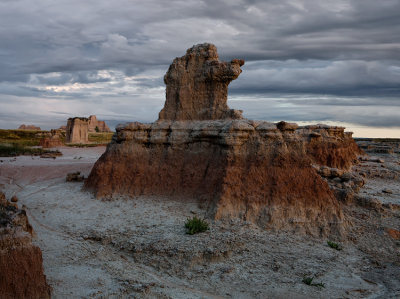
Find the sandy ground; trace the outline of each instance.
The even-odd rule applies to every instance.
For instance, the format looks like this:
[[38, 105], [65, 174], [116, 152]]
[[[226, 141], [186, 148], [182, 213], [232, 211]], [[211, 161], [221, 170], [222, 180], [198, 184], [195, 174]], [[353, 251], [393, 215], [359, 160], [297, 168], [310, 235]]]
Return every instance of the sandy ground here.
[[[219, 222], [209, 220], [210, 231], [192, 236], [185, 234], [184, 225], [187, 218], [196, 215], [201, 217], [205, 214], [196, 202], [161, 198], [145, 197], [107, 201], [96, 200], [91, 194], [81, 191], [83, 183], [69, 183], [64, 180], [68, 172], [80, 171], [87, 177], [93, 164], [104, 151], [105, 147], [91, 148], [60, 148], [64, 155], [55, 159], [43, 159], [35, 157], [0, 158], [0, 189], [4, 190], [8, 198], [14, 194], [18, 196], [20, 206], [25, 205], [32, 225], [36, 233], [35, 243], [43, 250], [44, 268], [54, 298], [400, 298], [400, 241], [391, 238], [386, 232], [387, 228], [400, 230], [400, 179], [395, 175], [400, 169], [398, 154], [387, 157], [385, 163], [362, 162], [355, 171], [364, 172], [375, 168], [379, 171], [389, 171], [382, 177], [370, 174], [367, 183], [360, 193], [362, 204], [349, 204], [344, 207], [348, 222], [347, 235], [339, 241], [343, 248], [340, 252], [327, 246], [326, 240], [297, 234], [262, 230], [253, 224], [239, 221]], [[313, 283], [323, 283], [324, 287], [307, 285], [302, 282], [304, 277], [314, 277]], [[386, 187], [392, 194], [382, 192]]]

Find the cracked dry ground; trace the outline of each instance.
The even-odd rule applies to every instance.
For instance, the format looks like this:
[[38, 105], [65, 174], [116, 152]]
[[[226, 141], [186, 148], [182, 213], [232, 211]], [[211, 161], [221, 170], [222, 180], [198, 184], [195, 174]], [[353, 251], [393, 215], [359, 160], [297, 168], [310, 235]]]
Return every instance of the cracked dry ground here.
[[[37, 235], [35, 242], [43, 251], [44, 267], [48, 282], [53, 287], [53, 298], [264, 298], [268, 297], [295, 298], [398, 298], [400, 294], [400, 241], [393, 232], [400, 230], [399, 154], [383, 155], [384, 163], [364, 162], [355, 167], [354, 171], [366, 173], [367, 183], [361, 190], [357, 200], [343, 207], [348, 221], [347, 234], [342, 240], [332, 240], [340, 243], [344, 247], [340, 252], [327, 246], [327, 240], [303, 235], [261, 229], [252, 224], [238, 221], [216, 222], [209, 220], [210, 231], [192, 236], [185, 234], [184, 224], [188, 216], [204, 216], [204, 211], [195, 201], [169, 200], [164, 198], [146, 197], [108, 201], [98, 201], [90, 194], [81, 191], [82, 183], [65, 183], [66, 172], [80, 171], [86, 176], [104, 148], [88, 148], [84, 149], [62, 148], [64, 156], [53, 160], [27, 157], [1, 158], [0, 171], [0, 188], [6, 191], [7, 196], [16, 194], [20, 200], [18, 205], [27, 207], [29, 219]], [[323, 283], [324, 287], [310, 286], [302, 283], [303, 277], [314, 277], [313, 283]], [[382, 192], [386, 188], [393, 193]], [[378, 176], [377, 172], [386, 174]]]

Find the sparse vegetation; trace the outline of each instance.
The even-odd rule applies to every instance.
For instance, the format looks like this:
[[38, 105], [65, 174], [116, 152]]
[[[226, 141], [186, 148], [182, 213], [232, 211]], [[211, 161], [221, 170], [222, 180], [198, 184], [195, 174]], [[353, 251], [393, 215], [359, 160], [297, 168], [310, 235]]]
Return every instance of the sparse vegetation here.
[[40, 155], [52, 153], [60, 153], [57, 151], [45, 150], [45, 149], [26, 146], [25, 146], [18, 144], [10, 144], [2, 143], [4, 144], [0, 144], [0, 156], [5, 157], [10, 157], [22, 155]]
[[91, 147], [95, 147], [100, 145], [102, 144], [97, 144], [93, 143], [89, 144], [76, 143], [72, 144], [73, 143], [68, 143], [66, 144], [65, 145], [65, 146], [72, 147], [84, 148]]
[[23, 147], [30, 146], [38, 146], [41, 138], [40, 135], [44, 133], [49, 133], [46, 131], [41, 131], [19, 130], [6, 130], [0, 129], [0, 144], [4, 143], [18, 145]]
[[98, 126], [96, 126], [95, 129], [96, 132], [98, 133], [100, 131]]
[[198, 233], [207, 231], [209, 228], [208, 223], [203, 219], [197, 218], [199, 217], [194, 216], [194, 217], [190, 219], [188, 218], [185, 224], [185, 229], [186, 227], [187, 231], [186, 233], [192, 235]]
[[325, 288], [325, 284], [323, 283], [312, 283], [314, 278], [315, 277], [304, 277], [302, 281], [305, 284], [311, 286], [320, 287]]
[[330, 241], [327, 241], [328, 246], [334, 249], [339, 251], [342, 250], [342, 247], [338, 244], [334, 242]]
[[112, 137], [114, 133], [112, 132], [90, 132], [88, 136], [88, 139], [90, 143], [98, 145], [103, 144], [107, 144], [111, 142]]

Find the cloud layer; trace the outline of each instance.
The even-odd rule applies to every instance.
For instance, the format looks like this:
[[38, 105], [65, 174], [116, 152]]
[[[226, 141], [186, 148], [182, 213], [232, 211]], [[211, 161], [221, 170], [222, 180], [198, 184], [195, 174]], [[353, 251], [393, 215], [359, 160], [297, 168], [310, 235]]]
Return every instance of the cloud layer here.
[[243, 107], [247, 114], [270, 120], [287, 119], [296, 121], [311, 120], [342, 121], [374, 127], [400, 127], [400, 81], [400, 0], [373, 1], [369, 0], [324, 1], [310, 0], [228, 1], [160, 0], [138, 1], [125, 0], [109, 1], [98, 0], [78, 1], [21, 0], [3, 1], [0, 6], [0, 127], [15, 127], [22, 122], [33, 122], [48, 128], [66, 120], [68, 116], [97, 114], [104, 119], [154, 121], [163, 104], [164, 94], [163, 76], [174, 57], [184, 55], [186, 49], [197, 43], [210, 42], [217, 45], [221, 59], [244, 58], [246, 62], [241, 77], [230, 86], [231, 105]]

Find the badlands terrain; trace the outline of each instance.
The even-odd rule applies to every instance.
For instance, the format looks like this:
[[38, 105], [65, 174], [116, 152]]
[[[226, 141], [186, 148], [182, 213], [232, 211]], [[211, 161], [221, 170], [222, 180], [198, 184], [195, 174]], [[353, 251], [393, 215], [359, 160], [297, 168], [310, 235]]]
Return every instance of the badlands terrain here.
[[[174, 59], [164, 78], [166, 85], [166, 101], [157, 121], [150, 123], [133, 122], [119, 125], [108, 146], [73, 147], [90, 141], [88, 118], [69, 118], [65, 138], [70, 147], [58, 146], [65, 136], [57, 129], [44, 136], [43, 145], [54, 145], [60, 152], [46, 152], [38, 155], [11, 157], [0, 159], [0, 188], [5, 194], [1, 199], [0, 285], [9, 286], [11, 298], [48, 298], [50, 287], [52, 298], [400, 298], [400, 140], [356, 140], [342, 127], [322, 125], [300, 126], [282, 121], [278, 123], [245, 119], [240, 110], [230, 109], [227, 104], [228, 84], [240, 75], [244, 60], [220, 61], [215, 45], [206, 43], [193, 46], [182, 56]], [[209, 230], [193, 235], [185, 233], [185, 221], [195, 216], [209, 222]], [[26, 285], [22, 283], [34, 269], [36, 274], [31, 277], [41, 283], [41, 288], [26, 290], [25, 295], [17, 296]], [[29, 247], [36, 262], [16, 253]], [[11, 268], [10, 256], [22, 265]], [[45, 281], [38, 246], [42, 251]], [[9, 153], [12, 148], [5, 146], [3, 150]], [[104, 129], [98, 122], [95, 128]]]
[[[218, 221], [208, 218], [210, 230], [193, 236], [185, 233], [184, 223], [189, 216], [206, 216], [206, 209], [195, 200], [187, 198], [173, 200], [161, 197], [140, 196], [133, 198], [115, 198], [111, 200], [98, 200], [90, 193], [82, 191], [83, 182], [66, 182], [66, 173], [79, 171], [87, 177], [96, 160], [105, 151], [105, 147], [79, 148], [64, 147], [58, 148], [64, 155], [55, 159], [26, 156], [0, 158], [0, 187], [8, 198], [16, 194], [20, 208], [25, 206], [29, 220], [36, 234], [34, 244], [42, 249], [44, 271], [52, 291], [52, 298], [263, 298], [271, 297], [290, 298], [398, 298], [400, 294], [400, 167], [399, 142], [386, 143], [363, 140], [357, 142], [369, 154], [360, 156], [359, 163], [351, 169], [365, 178], [365, 185], [355, 194], [341, 203], [346, 221], [345, 232], [342, 236], [332, 240], [341, 246], [343, 250], [335, 250], [327, 245], [328, 239], [299, 233], [259, 228], [253, 223], [235, 219]], [[312, 285], [304, 284], [303, 279], [313, 277]], [[387, 144], [392, 149], [385, 151], [379, 146]]]

